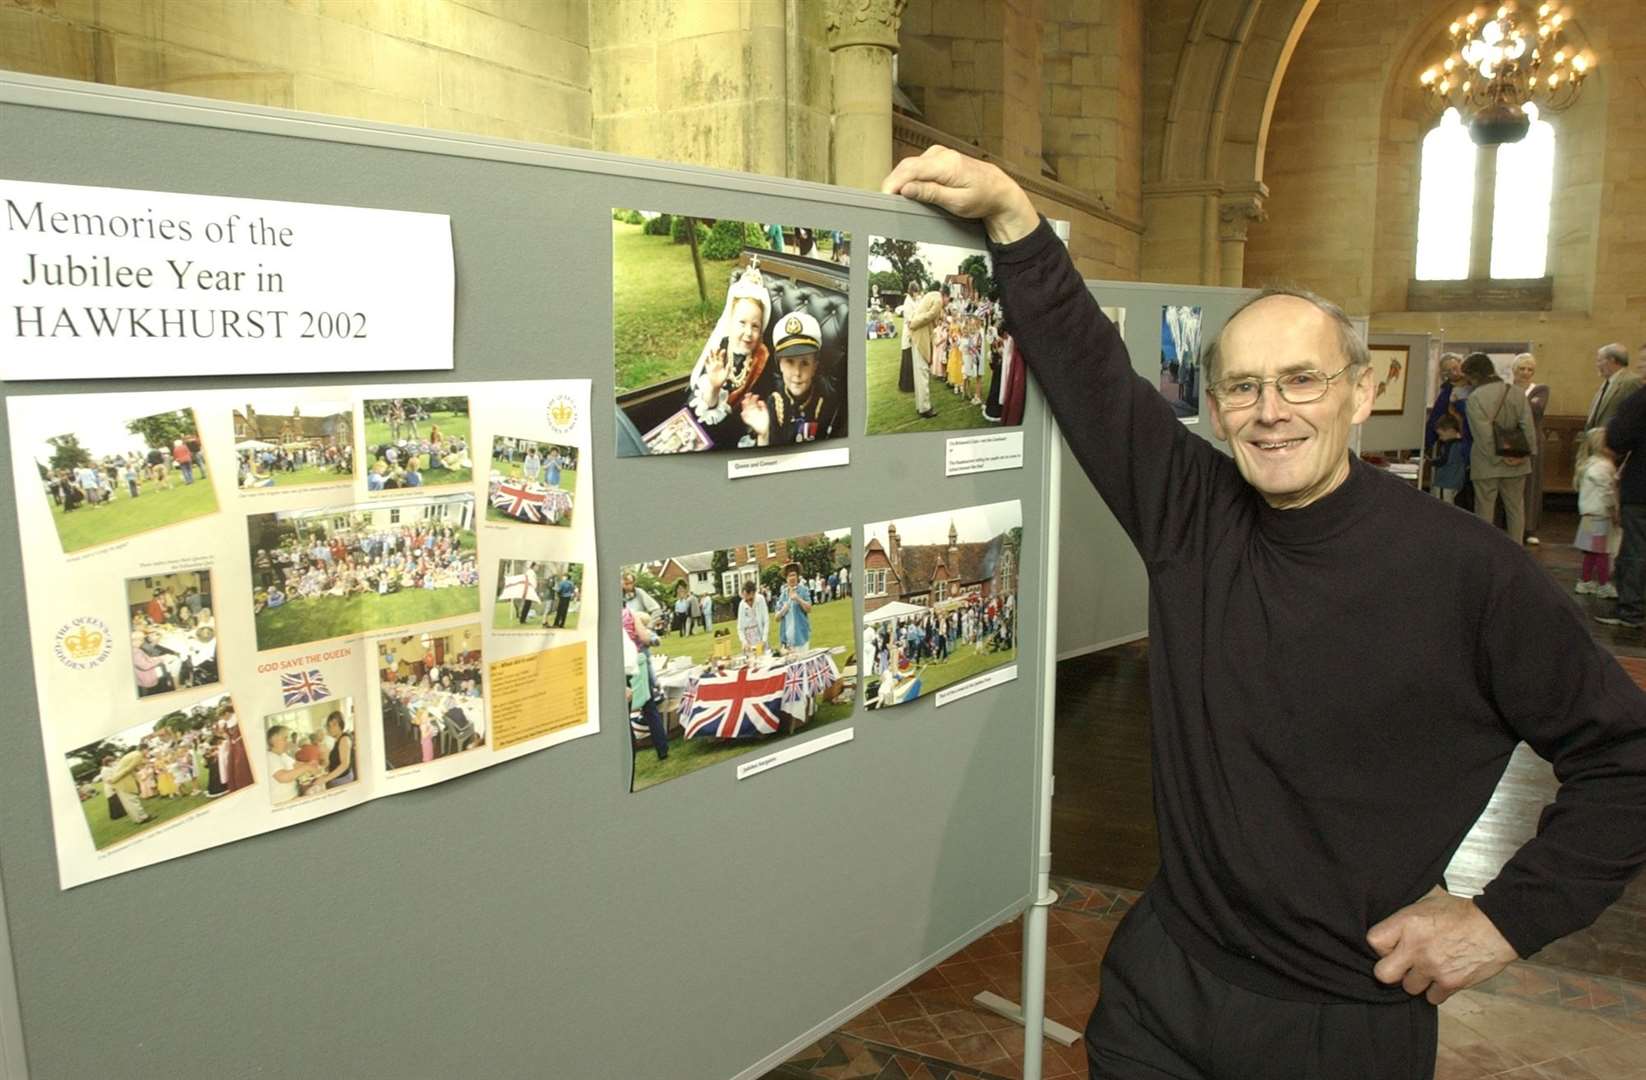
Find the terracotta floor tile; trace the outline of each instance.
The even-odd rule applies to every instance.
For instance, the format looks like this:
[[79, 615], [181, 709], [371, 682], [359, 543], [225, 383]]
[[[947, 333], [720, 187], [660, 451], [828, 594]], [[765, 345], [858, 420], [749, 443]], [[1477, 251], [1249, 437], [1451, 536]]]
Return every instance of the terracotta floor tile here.
[[925, 1012], [912, 996], [900, 993], [881, 1001], [877, 1007], [884, 1021], [889, 1023], [922, 1017]]
[[982, 1033], [987, 1030], [978, 1016], [974, 1012], [957, 1010], [933, 1016], [931, 1020], [943, 1037], [951, 1041], [956, 1037]]
[[1600, 1080], [1624, 1080], [1646, 1071], [1646, 1039], [1636, 1037], [1622, 1040], [1605, 1046], [1593, 1048], [1578, 1053], [1572, 1056], [1587, 1067]]
[[1434, 1080], [1483, 1080], [1490, 1075], [1477, 1064], [1450, 1047], [1442, 1046], [1438, 1049]]
[[955, 1052], [948, 1042], [940, 1039], [909, 1046], [902, 1048], [918, 1054], [948, 1062], [953, 1062], [957, 1059]]
[[942, 1034], [931, 1020], [923, 1018], [902, 1020], [891, 1024], [892, 1037], [889, 1041], [894, 1045], [906, 1049], [912, 1049], [918, 1044], [942, 1040]]

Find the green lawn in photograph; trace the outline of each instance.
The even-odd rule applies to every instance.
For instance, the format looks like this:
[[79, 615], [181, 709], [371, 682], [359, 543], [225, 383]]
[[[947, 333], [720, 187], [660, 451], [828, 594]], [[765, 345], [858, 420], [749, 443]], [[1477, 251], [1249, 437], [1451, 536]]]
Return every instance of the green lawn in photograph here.
[[706, 301], [699, 292], [689, 244], [674, 244], [668, 236], [643, 236], [642, 227], [613, 221], [613, 276], [615, 393], [620, 394], [689, 374], [724, 305], [728, 276], [735, 261], [703, 261], [704, 279], [708, 294]]
[[[1010, 664], [1016, 660], [1016, 646], [1006, 650], [976, 654], [972, 645], [965, 643], [954, 650], [948, 659], [940, 662], [923, 662], [918, 665], [921, 679], [921, 698], [926, 697], [942, 689], [992, 669]], [[873, 691], [873, 687], [865, 688], [866, 699]], [[879, 686], [876, 678], [872, 687]]]
[[141, 800], [144, 808], [151, 818], [140, 824], [133, 823], [129, 816], [112, 821], [108, 815], [108, 800], [102, 793], [105, 785], [97, 783], [98, 794], [81, 804], [95, 847], [99, 850], [148, 830], [164, 821], [183, 816], [213, 801], [203, 793], [166, 799], [158, 796]]
[[[814, 605], [811, 615], [812, 645], [816, 648], [846, 645], [847, 653], [835, 657], [837, 666], [844, 666], [847, 658], [855, 653], [851, 597], [843, 597], [827, 603]], [[687, 656], [696, 664], [704, 663], [710, 655], [713, 637], [699, 630], [696, 634], [683, 637], [671, 632], [660, 634], [660, 644], [652, 648], [653, 656]], [[733, 636], [733, 653], [740, 651], [736, 641], [736, 607], [731, 603], [717, 600], [711, 625], [716, 632], [723, 629]], [[774, 649], [777, 644], [779, 621], [774, 612], [771, 619], [768, 646]], [[667, 608], [672, 614], [672, 597]]]
[[348, 597], [319, 596], [293, 600], [278, 608], [261, 612], [255, 616], [258, 649], [262, 650], [479, 612], [479, 588], [449, 587], [434, 590], [411, 589], [382, 596], [369, 593]]
[[352, 474], [339, 472], [327, 466], [313, 466], [303, 465], [294, 471], [288, 472], [277, 469], [271, 473], [274, 483], [264, 488], [245, 487], [241, 490], [253, 490], [284, 489], [308, 486], [331, 484], [346, 484], [352, 481]]
[[[892, 337], [866, 341], [866, 368], [868, 408], [867, 433], [877, 434], [958, 430], [1000, 426], [989, 422], [982, 414], [982, 407], [952, 393], [946, 382], [934, 377], [929, 379], [932, 407], [938, 415], [928, 419], [916, 415], [913, 392], [904, 393], [898, 389], [898, 377], [901, 360], [901, 317], [893, 315], [892, 320], [900, 332]], [[983, 382], [986, 391], [989, 376], [986, 370]]]
[[137, 500], [129, 498], [127, 488], [122, 482], [111, 502], [94, 507], [83, 502], [75, 511], [66, 513], [42, 491], [41, 497], [47, 499], [65, 553], [70, 553], [213, 513], [218, 509], [212, 482], [198, 477], [192, 485], [183, 484], [180, 474], [173, 473], [170, 489], [162, 489], [146, 481]]
[[[576, 608], [569, 610], [564, 628], [543, 624], [544, 613], [541, 605], [534, 604], [528, 615], [528, 621], [523, 624], [517, 621], [514, 600], [495, 600], [494, 607], [493, 629], [502, 630], [537, 631], [573, 630], [577, 627], [581, 611]], [[552, 623], [553, 603], [551, 602], [548, 609], [550, 623]]]
[[[635, 752], [633, 790], [638, 791], [720, 762], [757, 752], [766, 752], [774, 746], [788, 741], [789, 736], [771, 736], [764, 739], [724, 740], [709, 738], [686, 740], [678, 737], [671, 739], [668, 758], [660, 761], [651, 747], [643, 747]], [[813, 719], [793, 734], [809, 733], [851, 716], [853, 706], [848, 703], [820, 704]]]
[[[470, 437], [470, 418], [466, 413], [432, 412], [428, 420], [417, 422], [418, 436], [426, 439], [432, 426], [439, 426], [443, 439], [460, 435], [468, 445], [471, 462], [478, 452]], [[423, 461], [421, 469], [424, 487], [470, 483], [473, 476], [473, 469], [448, 470], [431, 462]], [[371, 418], [365, 422], [364, 467], [368, 469], [376, 462], [375, 448], [390, 441], [388, 423]], [[402, 495], [417, 490], [402, 488], [395, 493]]]
[[[534, 525], [539, 523], [525, 522], [506, 514], [491, 504], [488, 497], [485, 515], [487, 521], [505, 524], [526, 525]], [[576, 493], [576, 470], [562, 468], [560, 488], [570, 493]], [[524, 475], [518, 463], [510, 468], [507, 462], [495, 461], [492, 466], [512, 478], [523, 478]], [[576, 511], [576, 500], [574, 495], [572, 512], [562, 517], [555, 525], [561, 527], [569, 527], [572, 523], [572, 516]]]

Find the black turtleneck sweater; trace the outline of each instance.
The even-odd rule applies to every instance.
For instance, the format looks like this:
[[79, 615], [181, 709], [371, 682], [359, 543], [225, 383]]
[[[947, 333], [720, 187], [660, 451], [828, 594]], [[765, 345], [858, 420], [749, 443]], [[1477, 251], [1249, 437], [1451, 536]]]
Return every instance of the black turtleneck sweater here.
[[1009, 328], [1045, 393], [1074, 454], [1141, 554], [1149, 575], [1152, 754], [1162, 867], [1149, 892], [1170, 935], [1190, 955], [1231, 982], [1270, 996], [1312, 1001], [1400, 1001], [1406, 993], [1377, 982], [1366, 930], [1439, 884], [1450, 858], [1486, 805], [1519, 740], [1553, 763], [1562, 785], [1537, 830], [1475, 902], [1522, 957], [1594, 920], [1646, 859], [1646, 698], [1590, 636], [1578, 607], [1520, 549], [1494, 528], [1356, 460], [1342, 486], [1301, 510], [1275, 510], [1243, 480], [1233, 460], [1179, 422], [1160, 393], [1133, 372], [1121, 338], [1089, 294], [1057, 237], [1043, 221], [1034, 235], [993, 250]]

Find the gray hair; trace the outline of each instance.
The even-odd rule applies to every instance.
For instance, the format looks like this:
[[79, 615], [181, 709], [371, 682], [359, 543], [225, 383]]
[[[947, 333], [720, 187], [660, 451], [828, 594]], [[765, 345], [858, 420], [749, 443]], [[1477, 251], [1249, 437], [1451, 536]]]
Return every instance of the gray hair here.
[[1235, 309], [1206, 350], [1204, 361], [1208, 385], [1217, 381], [1221, 358], [1221, 338], [1236, 318], [1251, 306], [1270, 297], [1283, 296], [1304, 300], [1312, 305], [1332, 322], [1337, 334], [1341, 356], [1351, 367], [1366, 367], [1370, 365], [1370, 354], [1366, 343], [1341, 307], [1311, 291], [1293, 286], [1267, 286]]
[[1630, 361], [1629, 350], [1620, 343], [1613, 343], [1602, 347], [1599, 351], [1600, 355], [1608, 358], [1620, 366], [1628, 366]]

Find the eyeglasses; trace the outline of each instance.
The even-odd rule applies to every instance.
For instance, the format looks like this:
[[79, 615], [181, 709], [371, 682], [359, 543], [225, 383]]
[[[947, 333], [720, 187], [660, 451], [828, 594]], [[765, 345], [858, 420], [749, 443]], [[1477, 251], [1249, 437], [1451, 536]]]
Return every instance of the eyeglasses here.
[[1319, 400], [1325, 396], [1332, 383], [1354, 367], [1351, 362], [1332, 375], [1316, 370], [1294, 371], [1270, 378], [1242, 376], [1223, 380], [1209, 387], [1210, 392], [1225, 409], [1241, 409], [1253, 406], [1259, 401], [1264, 385], [1273, 384], [1281, 398], [1292, 404], [1308, 404]]

